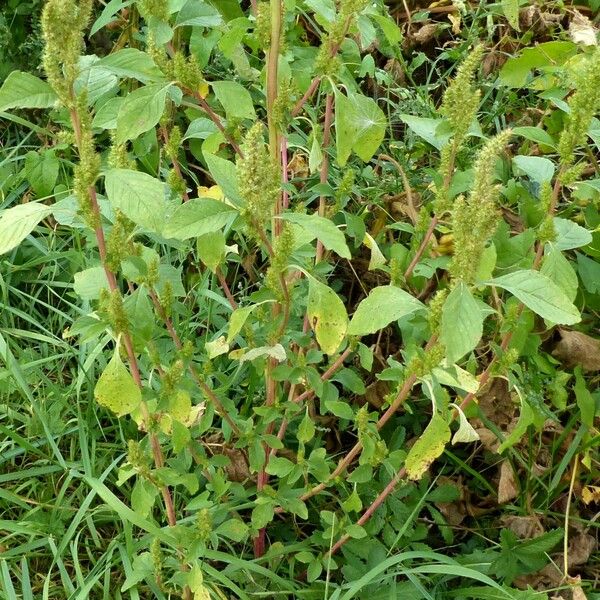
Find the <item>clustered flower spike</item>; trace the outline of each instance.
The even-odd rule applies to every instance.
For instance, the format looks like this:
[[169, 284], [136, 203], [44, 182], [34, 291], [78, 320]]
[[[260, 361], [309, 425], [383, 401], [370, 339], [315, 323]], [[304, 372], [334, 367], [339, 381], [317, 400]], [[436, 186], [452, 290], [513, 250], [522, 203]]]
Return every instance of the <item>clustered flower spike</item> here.
[[565, 126], [559, 140], [558, 149], [563, 169], [572, 166], [575, 161], [575, 150], [586, 138], [591, 121], [600, 108], [600, 49], [596, 49], [589, 58], [585, 67], [576, 79], [576, 89], [569, 101], [571, 112], [567, 117]]
[[449, 269], [453, 278], [463, 280], [468, 283], [473, 282], [482, 255], [488, 241], [493, 234], [497, 226], [499, 216], [497, 206], [499, 188], [494, 182], [494, 170], [497, 158], [505, 147], [511, 135], [511, 131], [507, 130], [488, 140], [478, 154], [474, 166], [474, 180], [473, 187], [467, 198], [462, 196], [457, 199], [452, 214], [452, 220], [454, 239], [454, 256]]

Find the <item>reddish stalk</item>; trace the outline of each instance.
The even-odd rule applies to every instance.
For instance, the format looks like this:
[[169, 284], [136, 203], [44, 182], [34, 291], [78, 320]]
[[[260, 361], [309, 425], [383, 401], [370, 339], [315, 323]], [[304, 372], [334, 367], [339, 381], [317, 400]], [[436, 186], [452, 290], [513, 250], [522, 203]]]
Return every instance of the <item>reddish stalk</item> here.
[[232, 309], [235, 310], [239, 307], [233, 296], [227, 282], [225, 276], [219, 266], [216, 270], [216, 275], [222, 288], [225, 295]]

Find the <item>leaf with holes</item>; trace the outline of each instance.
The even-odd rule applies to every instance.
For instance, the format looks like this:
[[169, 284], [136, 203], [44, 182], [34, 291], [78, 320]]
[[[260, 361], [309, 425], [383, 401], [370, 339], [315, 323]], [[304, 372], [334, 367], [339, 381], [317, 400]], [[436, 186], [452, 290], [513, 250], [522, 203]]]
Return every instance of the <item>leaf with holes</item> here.
[[348, 326], [348, 319], [345, 306], [337, 294], [330, 288], [311, 277], [309, 281], [309, 289], [307, 311], [309, 321], [315, 332], [316, 338], [323, 352], [330, 355], [335, 353], [344, 339]]

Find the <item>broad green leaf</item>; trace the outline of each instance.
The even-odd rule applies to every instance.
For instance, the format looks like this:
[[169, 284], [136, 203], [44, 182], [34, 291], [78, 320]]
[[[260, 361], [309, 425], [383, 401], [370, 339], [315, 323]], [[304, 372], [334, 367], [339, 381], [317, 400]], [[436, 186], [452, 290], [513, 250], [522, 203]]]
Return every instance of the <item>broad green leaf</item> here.
[[113, 356], [98, 380], [94, 389], [94, 396], [99, 405], [110, 410], [118, 416], [123, 416], [130, 413], [138, 407], [142, 400], [141, 390], [140, 389], [123, 363], [117, 346], [114, 351]]
[[53, 106], [57, 100], [57, 96], [51, 86], [46, 82], [26, 72], [18, 71], [13, 71], [8, 76], [0, 88], [0, 112], [15, 108], [49, 108]]
[[580, 321], [581, 317], [577, 309], [558, 286], [546, 276], [534, 270], [520, 270], [483, 283], [503, 288], [508, 291], [516, 297], [531, 310], [543, 318], [557, 324], [571, 325]]
[[600, 293], [600, 263], [580, 253], [577, 253], [577, 266], [579, 275], [586, 290], [591, 293], [596, 294]]
[[351, 407], [347, 402], [339, 400], [325, 400], [324, 403], [326, 409], [337, 417], [349, 420], [353, 420], [355, 416], [354, 412]]
[[454, 404], [453, 407], [457, 410], [459, 418], [459, 427], [452, 438], [452, 444], [461, 443], [468, 443], [476, 441], [480, 439], [480, 436], [467, 419], [464, 413], [458, 405]]
[[33, 151], [27, 153], [25, 157], [25, 173], [38, 198], [50, 196], [58, 178], [59, 170], [59, 161], [52, 149], [38, 153]]
[[92, 122], [92, 127], [111, 130], [117, 128], [117, 120], [118, 114], [126, 98], [118, 96], [108, 100], [97, 110]]
[[244, 15], [243, 11], [242, 11], [238, 0], [208, 0], [208, 2], [216, 8], [222, 14], [226, 21], [230, 21], [230, 20], [243, 17]]
[[244, 202], [239, 192], [237, 180], [237, 172], [235, 164], [230, 161], [209, 153], [204, 152], [204, 157], [211, 175], [214, 179], [218, 186], [220, 186], [226, 198], [238, 207], [242, 206]]
[[353, 94], [347, 97], [340, 92], [336, 92], [336, 107], [335, 114], [337, 161], [340, 166], [344, 166], [353, 150], [365, 162], [369, 161], [378, 149], [385, 136], [387, 124], [386, 116], [373, 99], [359, 94]]
[[134, 0], [110, 0], [104, 7], [102, 11], [92, 26], [89, 35], [91, 37], [101, 29], [116, 19], [115, 15], [123, 8], [133, 4]]
[[160, 120], [164, 111], [168, 86], [163, 84], [151, 84], [137, 89], [127, 95], [120, 106], [117, 118], [116, 143], [123, 143], [128, 140], [133, 140], [142, 134], [156, 126]]
[[544, 157], [528, 156], [519, 155], [512, 158], [513, 164], [527, 175], [531, 180], [541, 184], [550, 181], [554, 175], [555, 167], [552, 161]]
[[193, 120], [189, 125], [183, 138], [183, 140], [188, 139], [205, 139], [214, 133], [219, 132], [218, 128], [214, 122], [207, 118], [201, 117]]
[[79, 58], [79, 72], [77, 78], [74, 83], [74, 91], [78, 95], [85, 91], [87, 99], [88, 105], [95, 103], [102, 96], [109, 93], [117, 87], [118, 81], [117, 77], [108, 69], [98, 64], [100, 60], [94, 55], [86, 55]]
[[206, 233], [197, 238], [197, 249], [199, 258], [205, 266], [215, 273], [218, 267], [221, 263], [225, 255], [226, 247], [226, 240], [223, 232], [219, 230]]
[[186, 26], [215, 27], [222, 25], [223, 19], [217, 10], [208, 4], [194, 0], [188, 0], [179, 12], [176, 21], [176, 27]]
[[381, 28], [390, 45], [397, 45], [402, 39], [402, 32], [400, 28], [392, 17], [387, 15], [376, 15], [371, 15], [371, 17]]
[[348, 247], [346, 243], [344, 233], [330, 220], [317, 215], [309, 215], [298, 213], [284, 213], [281, 218], [298, 225], [314, 238], [315, 237], [320, 240], [324, 247], [337, 253], [340, 257], [350, 259], [351, 255]]
[[269, 475], [273, 475], [279, 477], [286, 477], [294, 468], [294, 463], [288, 459], [281, 457], [274, 456], [271, 457], [267, 466], [266, 471]]
[[550, 70], [562, 65], [573, 56], [577, 53], [577, 45], [571, 42], [559, 41], [547, 42], [524, 48], [520, 55], [509, 59], [502, 68], [499, 75], [501, 82], [508, 86], [517, 88], [525, 86], [535, 70], [539, 69], [543, 71], [547, 69]]
[[16, 247], [31, 233], [38, 223], [52, 212], [52, 207], [47, 206], [36, 202], [31, 202], [18, 205], [0, 212], [0, 255], [10, 251]]
[[417, 135], [439, 150], [447, 143], [452, 136], [452, 132], [448, 130], [444, 129], [442, 133], [439, 126], [444, 123], [444, 119], [439, 119], [420, 117], [407, 114], [400, 114], [399, 118]]
[[309, 442], [314, 437], [316, 430], [315, 425], [309, 414], [307, 409], [303, 418], [298, 427], [297, 433], [297, 437], [298, 441], [305, 444]]
[[504, 15], [511, 26], [511, 27], [517, 31], [520, 31], [519, 22], [519, 0], [501, 0], [501, 5]]
[[446, 349], [446, 355], [450, 363], [455, 363], [466, 354], [474, 349], [482, 337], [483, 331], [483, 316], [476, 301], [468, 287], [461, 281], [449, 294], [442, 308], [441, 331], [440, 339]]
[[84, 300], [96, 300], [100, 297], [101, 289], [108, 289], [108, 281], [103, 267], [98, 266], [86, 269], [75, 274], [73, 286], [75, 293]]
[[238, 543], [243, 541], [248, 536], [249, 528], [241, 519], [231, 518], [219, 525], [215, 531], [216, 534], [224, 536]]
[[577, 274], [571, 264], [558, 248], [552, 244], [546, 247], [546, 251], [540, 272], [553, 281], [556, 285], [562, 289], [568, 299], [572, 302], [576, 299], [578, 284]]
[[479, 388], [479, 382], [477, 378], [467, 371], [456, 365], [452, 365], [450, 366], [433, 368], [432, 374], [439, 384], [459, 389], [473, 394], [477, 392]]
[[252, 512], [251, 519], [252, 524], [254, 528], [259, 529], [266, 526], [273, 518], [274, 514], [274, 506], [270, 503], [260, 503], [255, 506]]
[[156, 65], [148, 53], [139, 50], [135, 48], [124, 48], [108, 55], [104, 57], [96, 64], [107, 69], [118, 77], [136, 79], [143, 83], [151, 83], [165, 80], [165, 76]]
[[322, 351], [330, 355], [335, 353], [344, 339], [348, 325], [348, 319], [345, 306], [337, 294], [330, 288], [311, 277], [309, 281], [309, 290], [307, 308], [307, 314], [309, 321], [315, 332], [316, 338]]
[[581, 247], [586, 245], [592, 243], [593, 237], [591, 232], [585, 228], [577, 224], [570, 220], [558, 217], [553, 219], [557, 237], [555, 244], [556, 248], [562, 251]]
[[163, 234], [166, 238], [184, 240], [193, 237], [197, 237], [214, 232], [224, 227], [238, 213], [233, 207], [221, 201], [209, 198], [198, 198], [179, 205], [164, 227]]
[[235, 118], [241, 118], [256, 119], [256, 114], [251, 96], [248, 90], [238, 82], [232, 81], [217, 81], [210, 84], [218, 100], [223, 107], [228, 119]]
[[421, 302], [400, 288], [388, 285], [374, 288], [365, 299], [361, 301], [351, 320], [348, 330], [348, 335], [361, 336], [377, 332], [393, 322], [424, 307]]
[[443, 452], [451, 437], [451, 433], [450, 428], [446, 420], [437, 413], [434, 413], [432, 419], [420, 437], [411, 448], [406, 458], [405, 465], [408, 478], [414, 481], [421, 479], [435, 459], [439, 457]]
[[166, 205], [164, 184], [157, 179], [145, 173], [126, 169], [111, 169], [106, 173], [105, 180], [106, 194], [113, 208], [119, 209], [134, 223], [155, 233], [160, 233], [165, 225], [165, 216]]
[[543, 129], [539, 127], [531, 126], [514, 127], [512, 131], [514, 135], [518, 135], [536, 143], [552, 147], [555, 147], [556, 143], [552, 136]]

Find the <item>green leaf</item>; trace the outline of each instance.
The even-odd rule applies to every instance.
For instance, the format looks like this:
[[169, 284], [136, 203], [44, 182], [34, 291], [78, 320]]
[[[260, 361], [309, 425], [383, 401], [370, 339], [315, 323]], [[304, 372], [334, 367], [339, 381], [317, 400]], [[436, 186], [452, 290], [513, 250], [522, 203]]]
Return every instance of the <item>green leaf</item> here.
[[125, 48], [107, 55], [95, 64], [105, 68], [118, 77], [138, 79], [142, 83], [151, 83], [165, 80], [165, 76], [156, 65], [152, 59], [147, 53], [134, 48]]
[[25, 157], [25, 173], [34, 191], [39, 198], [51, 195], [58, 178], [59, 170], [59, 161], [54, 152], [50, 150], [39, 153], [32, 151], [27, 153]]
[[338, 400], [325, 400], [324, 403], [326, 409], [337, 417], [350, 420], [353, 420], [355, 416], [351, 406], [346, 402]]
[[158, 491], [154, 485], [138, 477], [131, 494], [131, 504], [132, 508], [136, 513], [145, 518], [149, 516], [157, 495]]
[[517, 155], [512, 159], [515, 166], [522, 171], [532, 180], [540, 184], [551, 181], [555, 171], [554, 163], [549, 159], [542, 157]]
[[452, 136], [452, 132], [448, 130], [441, 130], [440, 125], [444, 123], [444, 119], [439, 119], [420, 117], [407, 114], [400, 114], [399, 117], [416, 135], [422, 138], [437, 149], [441, 150]]
[[238, 207], [242, 206], [244, 202], [239, 192], [237, 181], [237, 172], [235, 164], [227, 160], [210, 153], [204, 152], [204, 157], [211, 175], [215, 181], [221, 188], [226, 198]]
[[400, 288], [388, 285], [374, 288], [365, 299], [360, 302], [353, 316], [348, 329], [348, 334], [359, 336], [375, 333], [395, 321], [424, 307], [421, 302]]
[[574, 389], [577, 405], [581, 414], [581, 422], [589, 428], [593, 427], [596, 409], [596, 401], [588, 389], [580, 366], [575, 369], [575, 375], [576, 381]]
[[120, 417], [129, 414], [138, 407], [142, 400], [141, 390], [140, 389], [123, 363], [117, 345], [112, 358], [98, 380], [94, 389], [94, 396], [99, 405], [108, 409]]
[[247, 538], [249, 531], [249, 527], [241, 519], [231, 518], [219, 525], [215, 531], [216, 535], [220, 535], [239, 543]]
[[533, 142], [555, 148], [556, 143], [552, 136], [543, 129], [539, 127], [531, 126], [514, 127], [512, 131], [514, 135], [518, 135]]
[[502, 288], [508, 291], [516, 297], [531, 310], [543, 318], [554, 323], [571, 325], [580, 321], [581, 317], [577, 309], [558, 286], [546, 276], [534, 270], [521, 270], [493, 279], [484, 283]]
[[501, 5], [504, 15], [511, 26], [511, 27], [517, 31], [520, 31], [519, 22], [519, 0], [501, 0]]
[[568, 299], [572, 302], [576, 299], [578, 284], [577, 274], [571, 264], [558, 248], [553, 245], [547, 245], [546, 251], [542, 265], [539, 272], [546, 276], [562, 289]]
[[535, 415], [530, 405], [520, 396], [521, 408], [519, 418], [516, 425], [499, 446], [497, 452], [500, 453], [518, 443], [525, 434], [529, 426], [533, 424], [535, 419]]
[[265, 503], [257, 504], [254, 508], [252, 512], [251, 520], [252, 524], [255, 529], [260, 529], [264, 527], [273, 519], [274, 513], [274, 506], [270, 503]]
[[223, 107], [228, 119], [235, 118], [241, 118], [256, 119], [256, 114], [251, 96], [248, 90], [238, 82], [232, 81], [217, 81], [210, 84], [218, 100]]
[[335, 353], [344, 339], [348, 325], [348, 319], [345, 306], [337, 294], [330, 288], [311, 277], [309, 281], [309, 290], [307, 308], [307, 314], [309, 321], [315, 332], [316, 338], [322, 351], [330, 355]]
[[27, 203], [18, 205], [0, 212], [0, 255], [10, 251], [16, 247], [31, 233], [38, 223], [52, 212], [52, 208], [42, 204], [34, 202]]
[[577, 253], [577, 266], [579, 275], [586, 290], [592, 294], [596, 294], [600, 293], [600, 263], [597, 262], [580, 253]]
[[385, 136], [387, 124], [386, 116], [373, 99], [359, 94], [352, 94], [347, 97], [336, 91], [336, 107], [335, 114], [337, 161], [340, 166], [344, 166], [353, 150], [365, 162], [369, 161], [378, 149]]
[[203, 264], [214, 273], [222, 262], [225, 255], [226, 245], [225, 235], [220, 230], [202, 234], [197, 240], [197, 247], [198, 255]]
[[236, 335], [240, 332], [249, 316], [261, 303], [235, 309], [229, 319], [229, 325], [228, 329], [227, 342], [231, 343]]
[[49, 108], [53, 106], [57, 100], [57, 96], [51, 86], [46, 82], [26, 72], [18, 71], [13, 71], [8, 76], [0, 88], [0, 112], [15, 108]]
[[307, 409], [303, 418], [301, 422], [298, 427], [297, 433], [297, 437], [298, 441], [305, 444], [309, 442], [314, 437], [316, 429], [314, 424], [309, 414]]
[[408, 478], [415, 481], [421, 479], [433, 461], [441, 455], [450, 439], [451, 433], [449, 426], [445, 419], [435, 412], [432, 419], [422, 434], [412, 447], [406, 457], [405, 466]]
[[581, 247], [592, 243], [593, 237], [590, 231], [568, 219], [564, 219], [556, 216], [553, 220], [557, 236], [555, 243], [556, 248], [562, 251]]
[[99, 266], [86, 269], [75, 274], [73, 286], [75, 293], [84, 300], [97, 300], [100, 296], [101, 289], [108, 289], [108, 281], [103, 267]]
[[459, 427], [458, 429], [452, 438], [452, 444], [461, 443], [468, 443], [476, 441], [480, 439], [480, 436], [467, 419], [464, 413], [458, 405], [454, 404], [454, 407], [458, 413], [459, 417]]
[[92, 122], [92, 127], [110, 130], [117, 128], [117, 119], [119, 111], [126, 98], [118, 96], [118, 97], [111, 98], [104, 103], [97, 111]]
[[163, 234], [166, 238], [184, 240], [193, 237], [198, 237], [222, 228], [232, 220], [237, 211], [229, 205], [221, 201], [209, 198], [198, 198], [179, 205], [164, 227]]
[[294, 468], [294, 463], [288, 459], [284, 457], [272, 456], [269, 460], [269, 462], [266, 468], [267, 473], [281, 478], [286, 477]]
[[450, 363], [454, 363], [476, 347], [483, 334], [483, 315], [469, 289], [463, 282], [459, 282], [448, 296], [442, 308], [441, 331], [440, 339], [446, 349], [446, 355]]
[[166, 208], [165, 191], [165, 185], [157, 179], [143, 172], [126, 169], [111, 169], [106, 173], [105, 180], [106, 194], [113, 208], [118, 208], [134, 223], [155, 233], [160, 233], [165, 224], [165, 212]]
[[158, 124], [164, 112], [168, 86], [163, 84], [151, 84], [137, 89], [127, 95], [120, 106], [117, 118], [116, 141], [120, 144], [134, 139], [153, 128]]
[[284, 213], [281, 218], [298, 225], [307, 233], [320, 240], [324, 247], [337, 253], [340, 257], [350, 259], [351, 255], [345, 239], [344, 233], [330, 220], [314, 214], [310, 215], [298, 213]]

